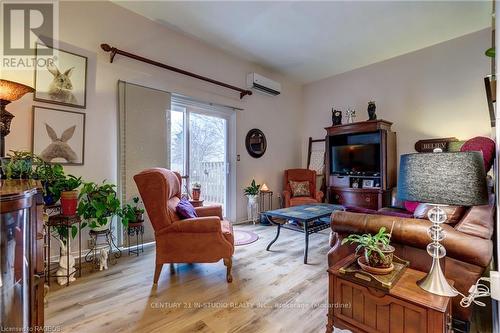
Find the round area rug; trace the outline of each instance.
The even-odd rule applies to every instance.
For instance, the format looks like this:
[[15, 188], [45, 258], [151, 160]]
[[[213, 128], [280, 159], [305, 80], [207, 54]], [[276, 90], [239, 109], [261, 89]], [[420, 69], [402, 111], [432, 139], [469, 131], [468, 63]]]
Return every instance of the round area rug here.
[[250, 231], [236, 230], [234, 230], [234, 238], [235, 246], [247, 245], [252, 243], [258, 240], [259, 236], [255, 233]]

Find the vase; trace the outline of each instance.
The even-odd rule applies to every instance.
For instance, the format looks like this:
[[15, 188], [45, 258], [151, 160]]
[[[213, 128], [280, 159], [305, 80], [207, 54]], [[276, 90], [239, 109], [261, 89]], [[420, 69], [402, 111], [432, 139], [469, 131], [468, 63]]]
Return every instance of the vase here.
[[201, 189], [193, 188], [192, 191], [192, 199], [195, 201], [199, 201], [200, 199]]
[[72, 216], [76, 215], [76, 213], [78, 202], [78, 192], [77, 190], [73, 190], [71, 191], [63, 191], [61, 194], [61, 214], [64, 216]]
[[253, 222], [255, 224], [258, 220], [259, 212], [258, 195], [247, 195], [248, 200], [247, 209], [247, 216], [248, 220]]

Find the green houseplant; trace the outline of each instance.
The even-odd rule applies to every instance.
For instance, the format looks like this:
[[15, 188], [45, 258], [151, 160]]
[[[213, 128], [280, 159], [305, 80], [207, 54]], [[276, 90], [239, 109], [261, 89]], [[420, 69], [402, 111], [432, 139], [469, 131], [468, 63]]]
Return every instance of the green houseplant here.
[[34, 178], [40, 180], [43, 186], [44, 196], [43, 198], [45, 205], [52, 205], [56, 203], [60, 198], [60, 191], [54, 193], [51, 188], [55, 185], [55, 183], [65, 177], [63, 166], [59, 164], [53, 164], [42, 161], [35, 167], [34, 174]]
[[352, 234], [342, 240], [342, 244], [358, 244], [355, 250], [356, 254], [362, 249], [364, 249], [365, 262], [370, 266], [377, 268], [389, 268], [392, 264], [393, 254], [395, 250], [393, 246], [389, 245], [391, 233], [386, 232], [386, 227], [381, 227], [376, 235], [367, 234], [360, 235], [356, 234]]
[[[103, 182], [102, 184], [97, 184], [93, 182], [88, 182], [83, 185], [79, 196], [78, 213], [84, 220], [88, 221], [88, 224], [91, 229], [98, 231], [109, 229], [113, 217], [122, 214], [122, 211], [120, 207], [120, 201], [117, 197], [117, 194], [115, 189], [116, 185]], [[122, 219], [123, 225], [128, 225], [128, 221], [126, 219]]]
[[255, 179], [253, 179], [250, 185], [244, 188], [244, 191], [243, 189], [245, 195], [248, 199], [247, 210], [247, 216], [248, 220], [253, 222], [255, 225], [255, 223], [258, 219], [259, 211], [259, 207], [257, 199], [261, 185], [260, 184], [256, 184]]
[[126, 204], [119, 213], [119, 215], [122, 219], [122, 223], [126, 224], [131, 223], [139, 223], [144, 221], [143, 216], [144, 212], [145, 212], [143, 208], [139, 207], [140, 203], [140, 199], [138, 197], [134, 197], [132, 200], [133, 204]]
[[56, 179], [50, 187], [49, 185], [49, 191], [56, 197], [60, 196], [61, 204], [61, 213], [66, 216], [72, 216], [76, 214], [77, 207], [78, 203], [78, 189], [81, 185], [82, 181], [81, 177], [76, 177], [72, 175], [69, 175]]
[[6, 158], [2, 158], [2, 171], [6, 178], [7, 179], [32, 179], [34, 171], [33, 166], [42, 161], [37, 155], [27, 151], [17, 151], [11, 150]]

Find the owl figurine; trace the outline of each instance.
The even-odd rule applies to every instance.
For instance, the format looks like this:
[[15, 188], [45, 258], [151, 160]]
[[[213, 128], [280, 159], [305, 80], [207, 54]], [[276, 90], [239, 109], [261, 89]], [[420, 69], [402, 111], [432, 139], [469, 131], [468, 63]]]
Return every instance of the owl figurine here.
[[332, 126], [341, 125], [342, 123], [342, 111], [336, 110], [335, 111], [332, 107]]

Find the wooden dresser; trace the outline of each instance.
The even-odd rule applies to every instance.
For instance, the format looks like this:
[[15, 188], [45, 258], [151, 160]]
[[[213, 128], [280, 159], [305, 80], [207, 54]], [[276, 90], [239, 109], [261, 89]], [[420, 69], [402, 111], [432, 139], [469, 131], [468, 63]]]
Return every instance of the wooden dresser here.
[[329, 274], [329, 301], [328, 322], [326, 332], [329, 333], [333, 332], [333, 326], [343, 329], [347, 329], [355, 333], [359, 332], [402, 333], [451, 333], [451, 299], [429, 293], [417, 286], [416, 282], [425, 276], [425, 273], [408, 268], [393, 288], [388, 293], [346, 280], [338, 271], [353, 256], [349, 256], [328, 270]]
[[0, 321], [3, 329], [14, 331], [27, 330], [42, 331], [44, 324], [44, 304], [43, 300], [44, 292], [44, 252], [43, 221], [42, 217], [43, 209], [42, 191], [40, 183], [30, 180], [0, 180], [0, 250], [1, 254], [0, 261]]
[[[347, 206], [361, 207], [376, 210], [390, 205], [392, 189], [396, 184], [397, 160], [396, 133], [390, 130], [392, 123], [384, 120], [373, 120], [339, 125], [325, 128], [327, 132], [326, 140], [325, 177], [327, 188], [326, 198], [327, 202]], [[376, 168], [377, 173], [351, 171], [340, 175], [334, 168], [334, 162], [335, 158], [332, 152], [332, 148], [341, 145], [348, 144], [351, 138], [358, 137], [359, 144], [366, 140], [368, 136], [377, 144], [379, 148]], [[361, 185], [364, 181], [373, 182], [371, 187]], [[354, 183], [359, 184], [354, 187]]]

